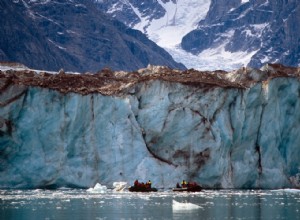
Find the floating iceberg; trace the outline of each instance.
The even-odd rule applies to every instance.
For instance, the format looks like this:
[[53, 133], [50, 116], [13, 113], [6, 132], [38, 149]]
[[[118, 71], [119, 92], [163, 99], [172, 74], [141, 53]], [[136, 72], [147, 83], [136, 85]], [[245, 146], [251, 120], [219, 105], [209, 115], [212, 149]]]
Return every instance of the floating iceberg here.
[[178, 202], [174, 200], [173, 199], [172, 205], [172, 209], [175, 210], [190, 210], [202, 208], [201, 206], [191, 203], [185, 203], [187, 202], [182, 203]]
[[300, 189], [294, 189], [290, 188], [292, 189], [286, 188], [288, 189], [284, 189], [283, 191], [289, 193], [300, 193]]
[[98, 183], [93, 187], [95, 188], [91, 188], [87, 189], [87, 192], [92, 193], [106, 193], [107, 191], [107, 187], [104, 185], [100, 185], [102, 184]]
[[115, 182], [113, 183], [114, 191], [122, 191], [126, 188], [127, 184], [127, 182]]
[[293, 193], [300, 193], [300, 189], [287, 188], [285, 189], [272, 190], [272, 192], [278, 192]]

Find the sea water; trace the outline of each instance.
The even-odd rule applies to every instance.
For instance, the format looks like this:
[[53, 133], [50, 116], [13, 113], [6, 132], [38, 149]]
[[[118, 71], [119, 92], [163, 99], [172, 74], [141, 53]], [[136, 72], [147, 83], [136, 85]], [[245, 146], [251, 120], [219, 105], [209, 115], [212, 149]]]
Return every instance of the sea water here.
[[170, 190], [162, 190], [150, 193], [116, 192], [109, 190], [104, 193], [92, 193], [82, 189], [73, 189], [43, 190], [39, 189], [37, 190], [0, 190], [0, 219], [3, 220], [43, 219], [47, 220], [54, 219], [69, 219], [73, 220], [80, 219], [183, 219], [272, 219], [300, 219], [300, 190], [289, 189], [264, 191], [258, 190], [205, 190], [196, 193], [178, 192], [173, 192]]

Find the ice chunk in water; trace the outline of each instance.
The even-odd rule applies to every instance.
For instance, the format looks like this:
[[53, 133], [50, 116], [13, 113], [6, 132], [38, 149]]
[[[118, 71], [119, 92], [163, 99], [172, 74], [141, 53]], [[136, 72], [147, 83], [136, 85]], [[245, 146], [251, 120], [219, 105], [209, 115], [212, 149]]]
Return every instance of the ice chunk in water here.
[[107, 191], [107, 187], [103, 185], [102, 185], [99, 183], [98, 183], [93, 187], [95, 188], [90, 188], [86, 191], [88, 192], [93, 193], [106, 193]]
[[126, 188], [127, 184], [127, 182], [115, 182], [113, 183], [114, 191], [122, 191]]
[[174, 200], [173, 199], [172, 206], [173, 210], [190, 210], [202, 208], [201, 206], [191, 203], [185, 203], [187, 202], [182, 203], [178, 202]]

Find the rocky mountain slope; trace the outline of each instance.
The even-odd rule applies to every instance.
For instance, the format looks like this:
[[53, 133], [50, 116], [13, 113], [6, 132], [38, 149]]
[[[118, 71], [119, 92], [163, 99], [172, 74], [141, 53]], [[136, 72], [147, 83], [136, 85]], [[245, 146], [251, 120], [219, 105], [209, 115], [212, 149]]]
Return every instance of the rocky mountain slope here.
[[251, 59], [248, 65], [254, 67], [259, 67], [268, 62], [275, 62], [293, 66], [300, 66], [300, 50], [299, 46], [300, 40], [300, 30], [298, 24], [300, 21], [300, 2], [295, 0], [289, 1], [270, 1], [266, 0], [254, 1], [243, 1], [237, 0], [233, 1], [223, 0], [212, 0], [210, 9], [205, 19], [201, 21], [196, 29], [185, 36], [182, 40], [182, 48], [192, 53], [197, 54], [209, 49], [222, 47], [227, 51], [234, 53], [241, 51], [248, 54], [252, 54]]
[[169, 67], [182, 69], [184, 66], [175, 62], [169, 54], [159, 47], [140, 32], [126, 27], [123, 23], [113, 20], [98, 10], [95, 6], [93, 1], [85, 0], [86, 1], [68, 0], [58, 1], [4, 0], [0, 4], [0, 14], [2, 18], [0, 21], [1, 32], [0, 43], [0, 60], [7, 61], [21, 62], [32, 68], [54, 70], [58, 71], [61, 68], [71, 71], [77, 71], [81, 72], [90, 71], [94, 72], [106, 67], [116, 70], [132, 70], [145, 67], [149, 64], [170, 66]]
[[62, 72], [53, 75], [44, 71], [37, 71], [18, 66], [5, 65], [1, 69], [0, 80], [0, 188], [75, 187], [92, 187], [98, 182], [109, 186], [116, 181], [131, 182], [135, 179], [146, 180], [151, 179], [155, 187], [174, 187], [175, 182], [184, 179], [198, 182], [206, 188], [267, 188], [300, 187], [299, 132], [300, 104], [299, 100], [300, 82], [300, 68], [290, 68], [279, 65], [268, 65], [261, 69], [244, 68], [231, 72], [220, 71], [208, 72], [201, 72], [193, 70], [181, 71], [152, 66], [135, 72], [115, 72], [104, 70], [95, 74], [76, 75]]
[[175, 60], [182, 62], [189, 68], [194, 68], [203, 70], [208, 69], [212, 70], [219, 69], [235, 69], [243, 66], [260, 67], [266, 63], [275, 62], [290, 66], [300, 66], [299, 50], [300, 34], [299, 28], [297, 24], [300, 23], [300, 2], [295, 0], [290, 1], [246, 0], [193, 0], [185, 1], [179, 0], [173, 1], [169, 0], [163, 1], [138, 1], [132, 0], [124, 1], [116, 0], [112, 1], [102, 0], [97, 2], [103, 11], [118, 19], [129, 26], [140, 30], [147, 34], [151, 40], [152, 39], [171, 53]]

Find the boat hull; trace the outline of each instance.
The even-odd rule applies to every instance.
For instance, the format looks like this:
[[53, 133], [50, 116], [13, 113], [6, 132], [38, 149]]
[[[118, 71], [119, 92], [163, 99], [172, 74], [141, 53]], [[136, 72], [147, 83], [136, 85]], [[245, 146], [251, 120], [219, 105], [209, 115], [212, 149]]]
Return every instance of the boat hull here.
[[199, 192], [203, 189], [199, 186], [194, 186], [196, 187], [192, 187], [178, 188], [173, 188], [173, 191], [176, 192]]
[[138, 187], [131, 186], [128, 190], [131, 192], [157, 192], [157, 189], [156, 188], [152, 188]]

